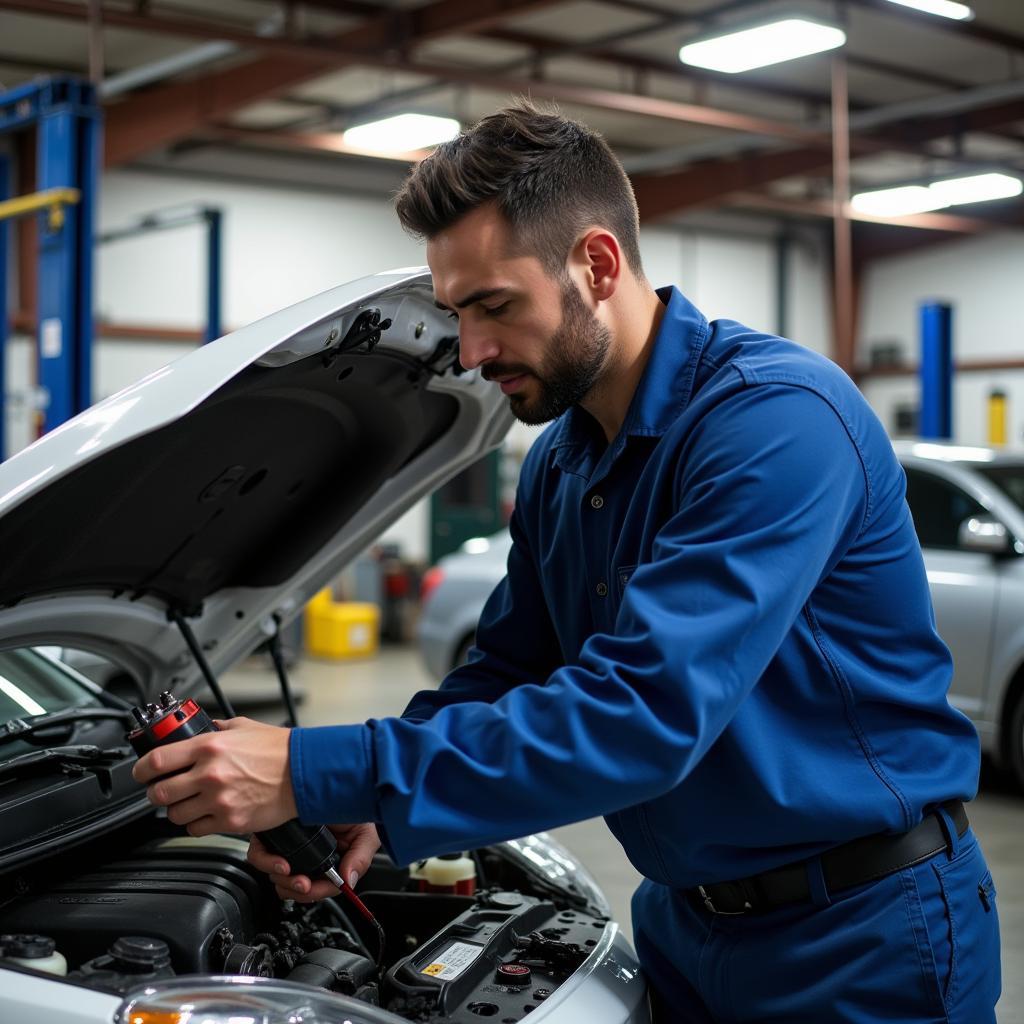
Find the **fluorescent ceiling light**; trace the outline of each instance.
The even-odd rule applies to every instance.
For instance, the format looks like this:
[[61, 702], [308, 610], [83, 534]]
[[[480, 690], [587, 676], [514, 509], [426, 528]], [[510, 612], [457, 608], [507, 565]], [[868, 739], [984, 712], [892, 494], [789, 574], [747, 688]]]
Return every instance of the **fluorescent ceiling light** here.
[[1024, 184], [1016, 177], [999, 173], [988, 173], [966, 177], [935, 182], [929, 186], [929, 191], [942, 198], [947, 205], [955, 205], [1016, 197], [1024, 191]]
[[685, 44], [679, 51], [679, 60], [685, 64], [728, 73], [736, 73], [774, 64], [833, 49], [843, 45], [846, 39], [845, 33], [837, 27], [801, 18], [789, 18]]
[[903, 216], [939, 210], [952, 206], [1013, 197], [1024, 193], [1024, 183], [1016, 177], [999, 173], [988, 173], [934, 182], [927, 186], [906, 186], [860, 193], [852, 198], [851, 205], [857, 212], [878, 216]]
[[371, 152], [392, 153], [412, 152], [442, 143], [456, 137], [460, 130], [460, 123], [454, 119], [414, 113], [406, 113], [350, 128], [343, 133], [343, 139], [346, 145]]
[[857, 212], [878, 216], [901, 216], [932, 211], [943, 208], [947, 203], [931, 193], [927, 186], [903, 186], [857, 194], [851, 199], [851, 205]]
[[968, 20], [973, 18], [974, 14], [973, 10], [965, 4], [951, 0], [888, 0], [890, 2], [924, 12], [956, 20]]

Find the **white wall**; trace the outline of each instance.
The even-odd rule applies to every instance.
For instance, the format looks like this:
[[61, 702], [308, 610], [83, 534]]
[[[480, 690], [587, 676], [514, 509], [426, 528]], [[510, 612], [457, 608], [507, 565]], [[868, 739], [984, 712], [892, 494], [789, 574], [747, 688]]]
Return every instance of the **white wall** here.
[[[1024, 359], [1024, 322], [1019, 305], [1024, 284], [1024, 234], [1002, 233], [969, 238], [877, 261], [870, 266], [863, 281], [858, 348], [865, 366], [871, 346], [882, 343], [895, 346], [902, 354], [905, 363], [916, 366], [919, 360], [920, 333], [918, 323], [919, 308], [924, 301], [949, 301], [953, 306], [953, 358], [960, 362]], [[954, 438], [968, 444], [987, 442], [987, 394], [997, 386], [1009, 394], [1009, 437], [1018, 447], [1024, 440], [1024, 372], [1009, 370], [958, 373], [954, 379]], [[892, 429], [894, 408], [901, 403], [917, 406], [919, 399], [917, 376], [866, 378], [861, 386], [888, 428]]]
[[[134, 171], [116, 171], [104, 175], [99, 212], [100, 231], [115, 230], [157, 210], [197, 204], [221, 207], [224, 212], [222, 314], [226, 331], [341, 282], [390, 267], [423, 264], [423, 248], [402, 232], [387, 200], [334, 193], [321, 189], [286, 188]], [[726, 316], [769, 331], [777, 326], [774, 240], [671, 227], [643, 229], [641, 243], [647, 274], [654, 285], [676, 284], [712, 319]], [[200, 329], [205, 315], [205, 255], [203, 226], [193, 225], [106, 244], [98, 249], [96, 313], [102, 321], [174, 328]], [[789, 288], [789, 334], [820, 351], [828, 351], [826, 261], [812, 242], [803, 241], [791, 250]], [[95, 344], [94, 397], [102, 399], [195, 347], [187, 342], [100, 338]], [[8, 353], [8, 448], [13, 453], [32, 438], [28, 402], [32, 348], [26, 339], [14, 339]], [[411, 558], [428, 557], [428, 505], [424, 501], [387, 532], [386, 539], [399, 542]], [[516, 425], [508, 441], [514, 454], [521, 457], [540, 430]]]

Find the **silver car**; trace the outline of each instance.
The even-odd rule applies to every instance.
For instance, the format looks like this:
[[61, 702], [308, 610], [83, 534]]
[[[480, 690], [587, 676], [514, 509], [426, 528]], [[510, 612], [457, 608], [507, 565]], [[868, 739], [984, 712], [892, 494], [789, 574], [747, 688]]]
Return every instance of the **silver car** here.
[[99, 686], [69, 665], [71, 649], [108, 659], [152, 703], [166, 690], [190, 696], [275, 634], [370, 541], [423, 495], [499, 444], [511, 420], [500, 393], [474, 373], [456, 374], [450, 323], [435, 307], [428, 273], [408, 269], [366, 278], [315, 297], [208, 345], [94, 407], [0, 466], [0, 1022], [119, 1024], [128, 1021], [401, 1024], [405, 1021], [470, 1024], [482, 1017], [567, 1024], [582, 1020], [648, 1024], [645, 982], [601, 892], [568, 850], [543, 834], [470, 851], [458, 886], [426, 891], [409, 870], [379, 856], [360, 884], [361, 895], [385, 928], [384, 942], [332, 900], [309, 906], [279, 902], [268, 880], [249, 867], [243, 837], [188, 837], [154, 809], [130, 774], [135, 757], [124, 736], [133, 725], [126, 689]]
[[[1024, 454], [1005, 454], [989, 448], [940, 443], [897, 441], [893, 445], [907, 475], [907, 497], [923, 551], [939, 632], [953, 653], [955, 672], [949, 695], [951, 703], [971, 718], [978, 730], [983, 750], [1011, 770], [1024, 789]], [[479, 615], [489, 594], [503, 576], [511, 539], [505, 531], [488, 538], [470, 540], [460, 552], [442, 559], [425, 579], [427, 594], [420, 624], [420, 648], [429, 670], [439, 679], [467, 657]]]

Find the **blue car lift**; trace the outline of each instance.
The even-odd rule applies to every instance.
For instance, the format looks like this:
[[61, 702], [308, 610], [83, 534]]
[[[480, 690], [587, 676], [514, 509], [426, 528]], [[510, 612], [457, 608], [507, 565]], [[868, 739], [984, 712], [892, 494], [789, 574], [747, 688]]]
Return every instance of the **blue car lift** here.
[[[39, 218], [38, 307], [38, 382], [46, 397], [41, 426], [44, 433], [91, 405], [91, 359], [93, 335], [92, 284], [95, 211], [100, 154], [102, 116], [91, 84], [69, 77], [57, 77], [32, 82], [0, 94], [0, 135], [35, 128], [37, 133], [37, 194], [13, 199], [8, 216], [34, 211], [19, 207], [34, 200], [49, 211]], [[9, 319], [5, 273], [0, 280], [0, 362], [4, 359]], [[5, 159], [0, 170], [1, 199], [9, 197], [10, 167]], [[0, 240], [1, 261], [6, 272], [7, 231]], [[0, 456], [4, 451], [3, 426], [0, 422]]]
[[920, 306], [920, 327], [921, 345], [920, 378], [921, 396], [919, 433], [922, 438], [943, 440], [951, 438], [953, 433], [953, 356], [952, 335], [953, 313], [952, 306], [946, 303], [930, 302]]

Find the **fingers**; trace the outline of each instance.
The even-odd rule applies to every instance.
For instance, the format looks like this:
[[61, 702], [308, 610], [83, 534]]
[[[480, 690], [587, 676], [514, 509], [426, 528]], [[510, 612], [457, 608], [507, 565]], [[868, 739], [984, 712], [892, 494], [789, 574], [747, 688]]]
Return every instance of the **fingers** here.
[[196, 797], [201, 794], [201, 789], [192, 773], [184, 773], [173, 777], [163, 778], [147, 787], [147, 799], [156, 806], [167, 806]]
[[230, 719], [214, 719], [214, 723], [217, 727], [218, 731], [230, 731], [240, 728], [247, 728], [245, 729], [258, 728], [266, 724], [245, 717], [237, 716]]
[[280, 856], [269, 851], [254, 834], [250, 839], [250, 843], [247, 858], [256, 869], [272, 876], [286, 876], [290, 874], [290, 868], [286, 860]]
[[381, 845], [376, 829], [373, 825], [363, 825], [351, 835], [349, 846], [342, 859], [339, 870], [342, 877], [354, 888], [359, 878], [364, 876], [369, 868], [374, 855]]
[[287, 883], [284, 879], [275, 883], [275, 889], [280, 899], [289, 899], [302, 903], [310, 903], [315, 902], [338, 895], [339, 891], [336, 886], [325, 880], [311, 881], [307, 876], [293, 876]]
[[133, 778], [138, 782], [145, 785], [160, 777], [189, 767], [195, 762], [197, 754], [195, 743], [202, 741], [204, 737], [200, 736], [166, 745], [149, 752], [138, 760], [132, 770]]
[[[209, 816], [209, 809], [201, 795], [196, 795], [168, 805], [167, 815], [168, 820], [177, 825], [188, 826], [192, 823]], [[157, 802], [150, 796], [151, 802]]]

